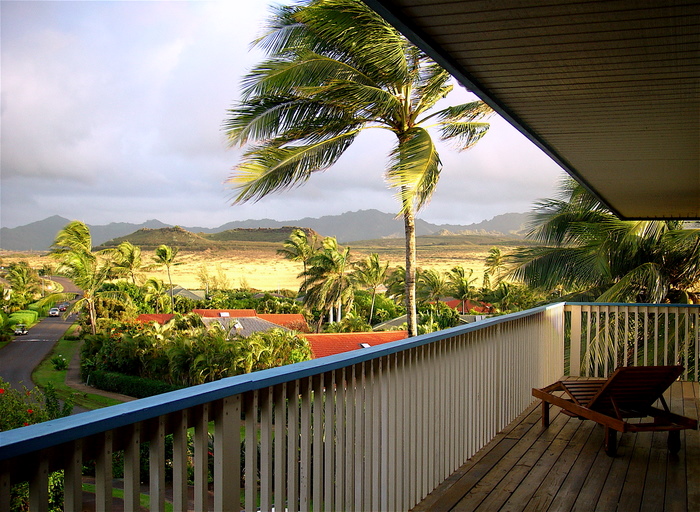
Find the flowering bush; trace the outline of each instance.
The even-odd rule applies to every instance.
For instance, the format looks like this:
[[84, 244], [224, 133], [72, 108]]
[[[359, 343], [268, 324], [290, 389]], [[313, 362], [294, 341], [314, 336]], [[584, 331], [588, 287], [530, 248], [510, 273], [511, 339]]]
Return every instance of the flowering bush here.
[[39, 388], [27, 389], [24, 385], [22, 390], [14, 389], [6, 382], [0, 379], [0, 432], [69, 415], [73, 406], [69, 401], [61, 406], [53, 386], [48, 385], [44, 393]]
[[[74, 405], [69, 401], [61, 405], [53, 386], [49, 383], [43, 393], [39, 388], [27, 389], [24, 385], [22, 390], [14, 389], [6, 382], [0, 379], [0, 432], [69, 415]], [[63, 471], [49, 474], [49, 510], [54, 511], [63, 510]], [[29, 511], [29, 490], [27, 482], [12, 487], [11, 494], [11, 512]]]

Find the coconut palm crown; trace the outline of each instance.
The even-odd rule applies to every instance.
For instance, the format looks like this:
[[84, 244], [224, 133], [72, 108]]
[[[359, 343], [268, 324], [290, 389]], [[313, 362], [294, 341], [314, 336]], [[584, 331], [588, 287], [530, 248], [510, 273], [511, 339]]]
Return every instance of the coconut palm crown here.
[[317, 0], [307, 4], [279, 8], [270, 18], [267, 33], [254, 43], [268, 52], [269, 58], [257, 66], [244, 78], [242, 100], [229, 111], [224, 126], [230, 144], [246, 146], [241, 162], [235, 167], [228, 181], [236, 191], [234, 203], [259, 200], [269, 194], [304, 184], [314, 172], [330, 169], [364, 130], [378, 128], [393, 132], [397, 136], [385, 173], [387, 184], [397, 192], [406, 232], [406, 292], [410, 335], [415, 335], [415, 213], [428, 202], [435, 189], [443, 165], [428, 128], [436, 127], [442, 139], [453, 141], [460, 151], [471, 147], [487, 132], [489, 125], [481, 120], [492, 112], [489, 107], [478, 101], [437, 109], [436, 104], [452, 90], [451, 76], [359, 0]]
[[562, 181], [560, 197], [541, 201], [536, 209], [530, 238], [539, 242], [541, 246], [521, 249], [512, 257], [516, 264], [510, 275], [530, 285], [550, 291], [558, 288], [574, 300], [594, 300], [602, 302], [683, 303], [698, 303], [700, 299], [700, 230], [687, 228], [681, 221], [624, 221], [619, 219], [581, 185], [571, 179]]

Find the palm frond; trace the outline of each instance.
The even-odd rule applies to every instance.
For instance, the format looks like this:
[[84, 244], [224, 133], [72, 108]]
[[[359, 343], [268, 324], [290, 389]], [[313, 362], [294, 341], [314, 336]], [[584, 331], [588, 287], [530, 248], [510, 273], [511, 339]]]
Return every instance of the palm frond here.
[[480, 140], [487, 132], [490, 126], [488, 123], [466, 122], [446, 122], [441, 125], [441, 139], [453, 142], [456, 146], [458, 150], [466, 150], [470, 148]]
[[451, 76], [446, 70], [434, 62], [430, 62], [425, 66], [421, 67], [419, 75], [412, 92], [414, 109], [417, 115], [430, 109], [441, 99], [445, 98], [454, 87], [449, 83]]
[[441, 122], [447, 123], [472, 122], [488, 117], [495, 112], [488, 105], [481, 101], [474, 101], [448, 107], [432, 114]]
[[229, 116], [224, 125], [230, 145], [242, 145], [254, 140], [266, 141], [266, 145], [282, 145], [287, 142], [301, 139], [316, 140], [354, 130], [364, 120], [359, 120], [336, 106], [317, 101], [300, 98], [261, 98], [260, 101], [244, 103], [229, 111]]
[[409, 73], [405, 50], [409, 44], [401, 34], [374, 11], [361, 2], [353, 0], [327, 0], [322, 2], [313, 2], [306, 8], [299, 10], [295, 18], [327, 45], [324, 51], [335, 58], [352, 60], [367, 76], [372, 76], [377, 83], [386, 84], [408, 81]]
[[438, 181], [441, 169], [441, 162], [430, 134], [423, 128], [417, 127], [408, 131], [405, 136], [394, 149], [391, 154], [392, 164], [387, 173], [387, 180], [390, 186], [399, 190], [399, 196], [402, 206], [401, 214], [411, 208], [418, 210], [428, 202]]
[[273, 146], [259, 146], [247, 151], [242, 162], [234, 168], [234, 172], [227, 181], [240, 192], [233, 202], [238, 203], [254, 200], [258, 200], [272, 192], [284, 190], [297, 186], [308, 180], [313, 172], [324, 170], [333, 165], [354, 140], [360, 130], [358, 129], [308, 145], [279, 147]]
[[301, 92], [322, 102], [333, 105], [359, 119], [369, 119], [377, 121], [381, 119], [394, 120], [394, 125], [398, 122], [395, 118], [395, 114], [403, 109], [399, 99], [388, 91], [373, 85], [367, 85], [345, 80], [334, 80], [323, 86], [302, 88]]
[[658, 266], [652, 262], [647, 262], [631, 270], [597, 298], [597, 302], [635, 302], [639, 300], [639, 297], [645, 297], [647, 302], [656, 303], [661, 302], [668, 292], [668, 284]]
[[295, 95], [299, 87], [318, 86], [329, 83], [334, 80], [349, 80], [368, 85], [377, 85], [373, 80], [351, 65], [333, 58], [305, 50], [301, 50], [295, 53], [282, 57], [277, 56], [267, 60], [256, 66], [242, 79], [242, 97], [243, 101], [260, 96], [280, 96]]

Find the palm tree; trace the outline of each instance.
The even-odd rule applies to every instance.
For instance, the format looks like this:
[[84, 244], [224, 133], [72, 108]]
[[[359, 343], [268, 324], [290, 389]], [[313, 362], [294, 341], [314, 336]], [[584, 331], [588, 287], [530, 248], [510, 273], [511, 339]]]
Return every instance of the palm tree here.
[[401, 302], [405, 303], [406, 287], [406, 274], [404, 266], [397, 266], [387, 277], [386, 282], [387, 292], [385, 293], [397, 303]]
[[154, 305], [156, 314], [161, 313], [161, 308], [165, 310], [168, 299], [168, 292], [162, 280], [154, 278], [149, 278], [144, 284], [144, 300], [146, 303]]
[[438, 302], [440, 298], [446, 296], [450, 290], [444, 274], [433, 269], [426, 269], [418, 274], [418, 295], [424, 302]]
[[494, 284], [498, 284], [500, 282], [501, 276], [506, 267], [505, 258], [501, 251], [498, 247], [491, 247], [485, 261], [487, 270], [489, 277], [494, 275], [495, 279]]
[[458, 150], [470, 149], [485, 133], [490, 125], [479, 120], [491, 113], [491, 109], [478, 100], [437, 110], [434, 106], [452, 90], [450, 75], [359, 0], [317, 0], [305, 5], [279, 8], [270, 21], [268, 33], [255, 42], [271, 56], [244, 78], [242, 102], [230, 110], [224, 125], [231, 145], [250, 145], [228, 181], [239, 191], [234, 203], [260, 199], [271, 193], [301, 185], [315, 172], [329, 169], [364, 129], [377, 128], [393, 132], [397, 138], [385, 176], [390, 187], [396, 190], [406, 236], [406, 300], [409, 336], [416, 335], [415, 280], [416, 276], [415, 215], [430, 199], [438, 181], [442, 164], [428, 127], [437, 127], [441, 139], [454, 141]]
[[97, 322], [96, 304], [99, 297], [124, 300], [124, 294], [119, 292], [101, 292], [102, 285], [110, 278], [112, 270], [111, 257], [113, 253], [113, 249], [107, 249], [93, 253], [91, 235], [88, 227], [80, 221], [72, 221], [57, 233], [53, 244], [51, 253], [59, 262], [58, 272], [62, 273], [72, 280], [77, 287], [81, 289], [83, 295], [72, 305], [72, 310], [78, 310], [84, 307], [87, 309], [92, 335], [96, 334]]
[[690, 303], [698, 301], [697, 285], [700, 281], [700, 229], [685, 229], [681, 221], [621, 221], [578, 183], [570, 179], [562, 183], [560, 197], [543, 201], [538, 204], [533, 229], [528, 237], [541, 243], [539, 247], [519, 249], [514, 256], [515, 267], [511, 274], [528, 284], [548, 291], [562, 289], [569, 294], [567, 298], [608, 302]]
[[460, 300], [462, 305], [462, 314], [466, 314], [465, 307], [465, 302], [475, 296], [475, 286], [476, 278], [472, 278], [473, 270], [469, 269], [465, 270], [462, 266], [456, 266], [448, 273], [448, 284], [450, 291], [455, 298]]
[[306, 288], [304, 290], [304, 302], [310, 309], [317, 308], [322, 311], [319, 327], [325, 315], [329, 314], [329, 321], [333, 323], [333, 308], [337, 310], [337, 322], [341, 320], [343, 305], [348, 309], [352, 306], [353, 290], [353, 284], [348, 271], [350, 266], [349, 253], [349, 248], [342, 249], [334, 237], [326, 237], [323, 241], [323, 249], [310, 258], [308, 271], [303, 275]]
[[141, 247], [135, 246], [128, 241], [124, 241], [117, 247], [114, 253], [113, 271], [119, 275], [124, 274], [130, 277], [133, 284], [136, 285], [136, 275], [143, 267], [141, 256]]
[[173, 287], [171, 275], [171, 267], [180, 264], [175, 262], [178, 252], [178, 247], [171, 247], [163, 244], [156, 249], [154, 259], [157, 265], [166, 267], [169, 283], [171, 311], [175, 310], [173, 291]]
[[386, 280], [389, 263], [381, 264], [378, 253], [373, 253], [365, 259], [355, 263], [351, 278], [358, 287], [368, 288], [372, 291], [370, 312], [368, 324], [372, 325], [373, 314], [377, 290]]
[[[309, 259], [318, 251], [318, 242], [316, 234], [312, 232], [311, 236], [301, 229], [295, 229], [284, 243], [282, 249], [277, 250], [277, 254], [284, 256], [287, 259], [293, 261], [299, 261], [303, 263], [303, 274], [305, 275], [307, 271]], [[305, 288], [305, 281], [300, 288]]]
[[18, 262], [10, 265], [4, 278], [9, 282], [11, 287], [10, 301], [10, 306], [14, 309], [22, 309], [36, 298], [41, 290], [40, 279], [36, 271], [31, 268], [26, 262]]

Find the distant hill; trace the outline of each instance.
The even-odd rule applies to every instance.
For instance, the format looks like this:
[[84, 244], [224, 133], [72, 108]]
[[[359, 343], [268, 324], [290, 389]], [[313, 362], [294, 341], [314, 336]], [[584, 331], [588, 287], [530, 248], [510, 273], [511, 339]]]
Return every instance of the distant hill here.
[[[198, 233], [200, 239], [184, 238], [181, 244], [177, 241], [178, 231], [172, 231], [172, 241], [161, 241], [156, 246], [162, 243], [184, 247], [205, 247], [218, 241], [233, 240], [251, 240], [247, 236], [260, 237], [277, 236], [269, 232], [254, 233], [258, 228], [279, 229], [297, 226], [314, 230], [322, 236], [335, 236], [340, 243], [383, 238], [403, 237], [403, 221], [390, 214], [374, 210], [360, 210], [339, 215], [280, 221], [268, 219], [229, 222], [217, 228], [181, 227], [182, 232]], [[70, 220], [59, 216], [54, 216], [43, 220], [14, 228], [0, 228], [0, 249], [17, 251], [34, 250], [48, 250], [56, 235]], [[418, 236], [442, 233], [467, 234], [504, 234], [521, 237], [529, 214], [523, 213], [507, 213], [479, 223], [466, 225], [435, 225], [417, 218], [415, 231]], [[120, 239], [140, 231], [138, 237], [146, 241], [140, 244], [129, 238], [134, 244], [151, 247], [148, 231], [174, 227], [155, 220], [150, 220], [142, 224], [120, 223], [111, 223], [107, 225], [89, 225], [95, 246], [109, 242], [113, 246]], [[220, 234], [232, 230], [235, 234]]]
[[[124, 241], [128, 241], [142, 249], [151, 250], [162, 244], [189, 250], [203, 250], [228, 247], [230, 242], [244, 241], [249, 242], [264, 242], [281, 243], [288, 239], [295, 227], [271, 228], [239, 229], [228, 230], [217, 233], [193, 233], [181, 227], [177, 226], [156, 229], [144, 228], [125, 236], [116, 238], [101, 244], [101, 248], [115, 247]], [[310, 234], [315, 233], [311, 229], [304, 229]]]
[[204, 233], [200, 233], [205, 239], [224, 242], [235, 241], [282, 243], [288, 239], [294, 230], [301, 229], [307, 233], [307, 236], [316, 235], [319, 239], [321, 236], [313, 230], [308, 228], [299, 228], [290, 226], [286, 226], [281, 228], [243, 228], [231, 229], [221, 232], [208, 234]]
[[137, 246], [147, 250], [152, 250], [163, 244], [181, 249], [198, 250], [204, 250], [213, 248], [221, 243], [207, 239], [200, 235], [191, 232], [180, 227], [176, 226], [155, 229], [147, 228], [140, 229], [126, 236], [115, 238], [100, 245], [100, 247], [114, 247], [125, 241], [128, 241]]

